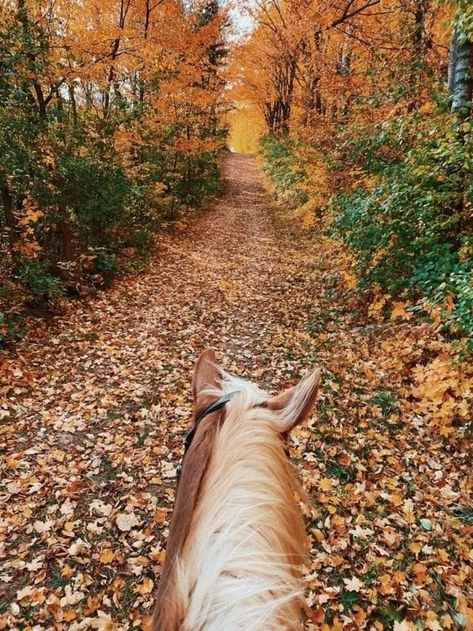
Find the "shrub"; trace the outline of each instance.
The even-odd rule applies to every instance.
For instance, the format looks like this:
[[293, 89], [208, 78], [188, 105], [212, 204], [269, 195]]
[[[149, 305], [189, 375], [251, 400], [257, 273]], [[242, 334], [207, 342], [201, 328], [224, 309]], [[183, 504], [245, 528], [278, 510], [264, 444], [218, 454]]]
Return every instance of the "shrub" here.
[[[404, 115], [376, 124], [355, 124], [335, 130], [324, 146], [304, 146], [301, 141], [288, 137], [265, 136], [261, 143], [265, 171], [273, 183], [277, 194], [301, 209], [310, 209], [313, 214], [327, 208], [328, 222], [334, 217], [329, 229], [330, 234], [346, 242], [355, 256], [357, 274], [361, 288], [378, 286], [391, 295], [409, 296], [416, 304], [415, 308], [438, 320], [453, 333], [469, 334], [473, 332], [472, 240], [468, 233], [468, 216], [473, 203], [472, 155], [473, 143], [469, 123], [458, 124], [457, 118], [443, 111], [441, 103], [438, 111], [427, 115]], [[321, 177], [324, 171], [321, 159], [331, 177]], [[330, 197], [334, 185], [338, 189]]]
[[91, 276], [93, 284], [106, 287], [110, 286], [117, 269], [117, 262], [113, 255], [108, 252], [105, 248], [97, 248], [92, 251], [94, 257], [92, 270], [91, 271]]
[[66, 156], [61, 157], [59, 165], [60, 177], [58, 200], [63, 207], [68, 208], [76, 224], [80, 236], [84, 242], [91, 246], [101, 247], [114, 245], [119, 239], [119, 231], [122, 223], [126, 223], [126, 208], [130, 185], [125, 174], [121, 168], [112, 164], [104, 165], [101, 161], [86, 157]]
[[24, 260], [21, 265], [18, 275], [20, 282], [27, 290], [35, 301], [40, 303], [49, 302], [56, 302], [62, 297], [64, 292], [59, 279], [50, 273], [50, 263], [46, 260]]
[[[465, 181], [468, 171], [465, 166], [469, 139], [459, 133], [452, 118], [448, 116], [441, 116], [429, 125], [424, 123], [410, 139], [411, 144], [402, 160], [395, 144], [400, 127], [399, 121], [379, 126], [372, 137], [354, 138], [352, 149], [364, 146], [366, 151], [358, 159], [367, 173], [375, 174], [375, 181], [368, 187], [365, 182], [351, 190], [335, 195], [332, 202], [336, 217], [332, 227], [332, 233], [342, 238], [356, 254], [358, 274], [363, 285], [377, 284], [393, 295], [408, 291], [414, 299], [424, 295], [432, 306], [440, 307], [443, 322], [454, 329], [472, 333], [472, 261], [466, 254], [472, 245], [464, 233], [465, 208], [471, 203], [471, 183]], [[381, 147], [382, 155], [376, 159]]]
[[294, 141], [287, 137], [279, 137], [269, 134], [261, 139], [261, 147], [264, 160], [264, 171], [270, 178], [278, 195], [285, 198], [285, 200], [290, 202], [292, 206], [300, 206], [308, 201], [308, 197], [303, 185], [307, 179], [307, 175], [306, 170], [302, 162], [294, 153]]

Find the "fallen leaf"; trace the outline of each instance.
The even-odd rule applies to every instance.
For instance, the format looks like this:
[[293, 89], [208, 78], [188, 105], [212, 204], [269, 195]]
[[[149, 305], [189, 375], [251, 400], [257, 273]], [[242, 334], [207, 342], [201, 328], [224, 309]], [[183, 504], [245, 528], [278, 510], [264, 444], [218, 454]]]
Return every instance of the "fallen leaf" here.
[[140, 524], [140, 521], [132, 511], [131, 513], [121, 513], [116, 516], [116, 522], [119, 529], [123, 532], [127, 532]]

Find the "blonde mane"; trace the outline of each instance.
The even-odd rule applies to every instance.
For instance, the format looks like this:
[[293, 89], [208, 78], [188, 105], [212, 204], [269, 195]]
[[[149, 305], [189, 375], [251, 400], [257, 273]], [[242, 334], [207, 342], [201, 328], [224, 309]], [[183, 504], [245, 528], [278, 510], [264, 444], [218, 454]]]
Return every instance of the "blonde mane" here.
[[300, 567], [305, 558], [307, 540], [299, 507], [295, 496], [299, 485], [292, 467], [287, 458], [281, 436], [286, 419], [279, 413], [258, 405], [269, 396], [250, 383], [224, 373], [220, 388], [205, 392], [218, 397], [236, 389], [239, 393], [227, 404], [224, 422], [216, 433], [192, 518], [189, 533], [173, 564], [166, 593], [166, 606], [169, 631], [235, 631], [240, 628], [249, 631], [302, 629]]

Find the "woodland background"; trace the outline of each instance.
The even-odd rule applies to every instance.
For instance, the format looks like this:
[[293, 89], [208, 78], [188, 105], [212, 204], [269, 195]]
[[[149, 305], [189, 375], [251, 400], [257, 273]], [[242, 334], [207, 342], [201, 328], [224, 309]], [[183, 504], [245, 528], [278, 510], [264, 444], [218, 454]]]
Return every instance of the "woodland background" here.
[[472, 203], [473, 199], [471, 126], [473, 9], [468, 1], [453, 3], [425, 0], [369, 0], [340, 2], [257, 2], [256, 26], [248, 39], [235, 52], [234, 73], [242, 79], [235, 91], [243, 106], [235, 116], [234, 145], [246, 149], [254, 148], [254, 131], [264, 120], [262, 150], [266, 170], [283, 201], [299, 209], [299, 214], [309, 225], [320, 219], [331, 234], [345, 241], [355, 258], [354, 270], [360, 286], [413, 300], [411, 312], [422, 312], [442, 321], [455, 335], [473, 334], [472, 243]]
[[469, 0], [347, 0], [338, 2], [257, 0], [246, 8], [254, 19], [250, 34], [233, 40], [229, 57], [228, 14], [215, 1], [185, 5], [172, 0], [69, 3], [20, 0], [1, 4], [0, 56], [3, 70], [0, 82], [1, 297], [0, 336], [15, 338], [19, 316], [26, 309], [109, 284], [118, 267], [133, 267], [143, 257], [157, 230], [177, 217], [184, 207], [194, 207], [221, 190], [218, 155], [224, 147], [230, 122], [230, 143], [238, 150], [255, 150], [260, 135], [265, 168], [285, 202], [296, 208], [308, 226], [321, 219], [330, 233], [345, 241], [354, 255], [354, 271], [360, 288], [412, 299], [412, 310], [439, 320], [455, 337], [473, 333], [471, 123], [473, 15]]
[[218, 156], [231, 127], [230, 144], [239, 151], [261, 150], [268, 173], [285, 202], [296, 208], [308, 226], [321, 219], [330, 233], [346, 242], [353, 254], [358, 286], [413, 300], [411, 310], [440, 320], [456, 337], [473, 333], [471, 270], [472, 240], [471, 116], [473, 16], [469, 0], [348, 0], [337, 2], [298, 0], [287, 2], [257, 0], [245, 8], [252, 16], [252, 32], [228, 42], [229, 14], [214, 1], [185, 5], [172, 0], [69, 3], [20, 1], [1, 4], [0, 57], [0, 181], [1, 199], [0, 336], [14, 339], [20, 315], [34, 305], [47, 304], [109, 284], [117, 269], [139, 264], [158, 229], [221, 190]]
[[[163, 559], [182, 445], [191, 410], [189, 372], [200, 349], [215, 345], [229, 368], [273, 390], [293, 383], [313, 362], [325, 368], [316, 416], [291, 436], [291, 456], [313, 503], [307, 522], [311, 554], [306, 570], [307, 629], [367, 629], [473, 629], [473, 478], [472, 473], [473, 393], [472, 178], [473, 6], [469, 0], [254, 0], [223, 5], [214, 0], [0, 0], [0, 438], [4, 454], [0, 492], [0, 628], [145, 629]], [[230, 155], [229, 148], [257, 156]]]
[[43, 2], [22, 0], [0, 4], [0, 119], [1, 263], [0, 268], [1, 336], [15, 336], [19, 314], [32, 305], [56, 303], [67, 295], [82, 294], [93, 288], [109, 284], [118, 267], [129, 267], [144, 256], [154, 234], [165, 223], [178, 218], [181, 208], [199, 205], [202, 199], [221, 190], [217, 157], [225, 142], [225, 131], [218, 115], [221, 110], [223, 83], [216, 70], [222, 55], [220, 31], [223, 19], [218, 13], [217, 2], [186, 7], [174, 0], [121, 0], [117, 2]]

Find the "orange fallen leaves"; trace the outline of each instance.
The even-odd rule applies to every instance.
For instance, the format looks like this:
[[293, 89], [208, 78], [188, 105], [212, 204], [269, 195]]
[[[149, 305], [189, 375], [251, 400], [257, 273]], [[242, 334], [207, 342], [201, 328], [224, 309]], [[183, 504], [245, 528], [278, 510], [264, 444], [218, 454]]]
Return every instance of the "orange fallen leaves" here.
[[113, 550], [104, 550], [100, 555], [100, 562], [104, 564], [107, 564], [111, 563], [114, 559], [115, 555]]
[[[440, 431], [444, 428], [449, 426], [456, 420], [460, 423], [470, 422], [472, 417], [473, 387], [473, 370], [471, 365], [454, 363], [453, 357], [447, 353], [437, 357], [424, 366], [418, 365], [413, 370], [413, 379], [415, 384], [412, 388], [412, 392], [416, 400], [416, 408], [421, 412], [428, 415], [433, 425], [439, 427]], [[444, 431], [444, 435], [451, 434], [450, 430]]]
[[393, 302], [393, 307], [391, 313], [391, 319], [395, 320], [396, 319], [400, 319], [408, 321], [414, 317], [412, 313], [407, 311], [407, 304], [402, 302]]
[[135, 587], [135, 591], [140, 594], [142, 595], [146, 595], [151, 593], [153, 589], [154, 585], [152, 580], [149, 578], [145, 578], [140, 584]]
[[332, 485], [333, 483], [331, 478], [323, 478], [319, 483], [319, 485], [320, 489], [324, 492], [328, 492], [332, 489]]

